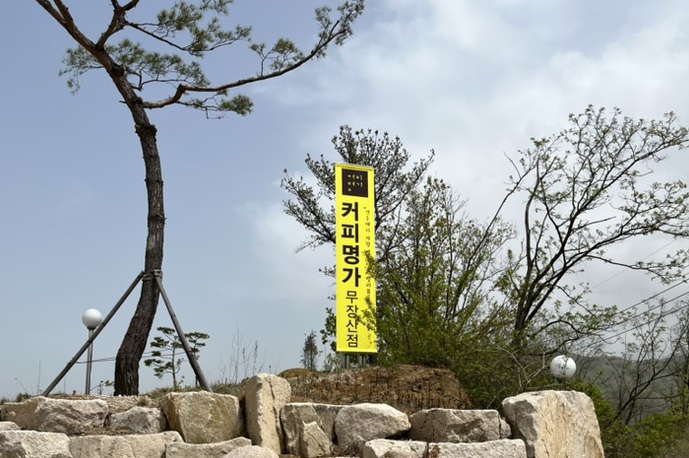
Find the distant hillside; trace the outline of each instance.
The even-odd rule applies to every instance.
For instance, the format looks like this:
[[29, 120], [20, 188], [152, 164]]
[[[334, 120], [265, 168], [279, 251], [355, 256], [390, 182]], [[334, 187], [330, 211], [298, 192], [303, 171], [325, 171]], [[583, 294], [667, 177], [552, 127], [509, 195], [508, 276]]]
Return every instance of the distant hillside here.
[[579, 376], [599, 387], [603, 393], [616, 409], [628, 402], [630, 394], [636, 397], [634, 408], [638, 413], [631, 418], [636, 421], [655, 413], [666, 413], [671, 407], [671, 400], [676, 397], [679, 390], [681, 368], [683, 362], [679, 357], [672, 360], [666, 358], [655, 360], [646, 359], [638, 362], [617, 356], [573, 356], [577, 364]]

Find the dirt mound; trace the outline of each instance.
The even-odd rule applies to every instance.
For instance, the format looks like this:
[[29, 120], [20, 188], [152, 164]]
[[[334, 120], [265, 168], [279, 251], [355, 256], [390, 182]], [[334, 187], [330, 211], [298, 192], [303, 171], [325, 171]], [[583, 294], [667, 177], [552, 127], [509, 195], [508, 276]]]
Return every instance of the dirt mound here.
[[[316, 372], [301, 368], [290, 369], [278, 374], [290, 383], [292, 390], [291, 402], [311, 402], [344, 405], [360, 403], [382, 403], [390, 405], [407, 414], [430, 408], [469, 409], [474, 407], [456, 375], [449, 370], [408, 365], [399, 365], [392, 367], [374, 367], [345, 369], [330, 373]], [[51, 395], [51, 397], [73, 399], [103, 399], [108, 402], [110, 414], [121, 412], [135, 406], [159, 407], [160, 398], [172, 390], [168, 388], [153, 391], [143, 396], [120, 397]], [[243, 384], [214, 386], [214, 392], [243, 397]]]
[[431, 408], [472, 409], [472, 403], [455, 374], [449, 370], [407, 365], [400, 365], [393, 367], [374, 367], [343, 370], [335, 373], [324, 374], [302, 369], [291, 369], [283, 372], [279, 375], [289, 381], [292, 388], [292, 402], [313, 402], [343, 405], [358, 403], [386, 403], [408, 414]]

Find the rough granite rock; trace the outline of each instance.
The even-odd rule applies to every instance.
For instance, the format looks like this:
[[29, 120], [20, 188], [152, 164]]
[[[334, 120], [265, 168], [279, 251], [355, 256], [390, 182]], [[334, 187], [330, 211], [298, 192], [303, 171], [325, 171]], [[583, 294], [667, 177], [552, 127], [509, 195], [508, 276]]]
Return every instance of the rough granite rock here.
[[5, 421], [11, 421], [15, 423], [21, 428], [27, 430], [35, 430], [35, 412], [38, 406], [43, 403], [46, 402], [47, 398], [42, 396], [32, 397], [21, 402], [11, 402], [3, 404], [0, 413], [0, 420]]
[[226, 441], [243, 435], [244, 428], [239, 399], [231, 395], [218, 394], [201, 391], [200, 392], [170, 393], [163, 398], [161, 405], [168, 422], [170, 428], [180, 433], [186, 442], [197, 444]]
[[521, 394], [504, 400], [502, 406], [505, 417], [512, 429], [513, 437], [525, 440], [528, 458], [604, 458], [599, 426], [592, 400], [584, 393], [573, 391], [541, 391]]
[[279, 458], [277, 453], [267, 448], [256, 446], [248, 446], [236, 449], [224, 456], [223, 458]]
[[334, 427], [336, 415], [343, 406], [325, 404], [309, 403], [289, 403], [282, 408], [280, 415], [282, 426], [284, 432], [286, 449], [287, 453], [295, 455], [299, 455], [300, 437], [304, 424], [312, 422], [316, 422], [320, 428], [328, 437], [331, 442], [335, 439], [335, 429]]
[[505, 419], [501, 417], [500, 420], [500, 439], [512, 439], [512, 433], [511, 428], [509, 424]]
[[169, 431], [156, 434], [114, 436], [110, 435], [96, 435], [71, 437], [70, 444], [71, 458], [162, 458], [169, 443], [176, 442], [182, 442], [182, 437], [175, 431]]
[[413, 440], [418, 440], [428, 442], [448, 442], [452, 443], [463, 442], [482, 442], [500, 439], [500, 420], [499, 413], [495, 410], [465, 410], [439, 409], [435, 408], [420, 411], [410, 416], [411, 429], [408, 436]]
[[257, 374], [249, 379], [245, 387], [245, 399], [246, 429], [253, 444], [267, 448], [279, 455], [285, 449], [284, 442], [284, 436], [280, 420], [281, 409], [291, 401], [291, 387], [287, 380], [272, 374]]
[[165, 454], [165, 458], [220, 458], [225, 456], [232, 451], [238, 448], [251, 446], [251, 441], [247, 438], [240, 437], [226, 441], [207, 444], [189, 444], [181, 442], [174, 442], [167, 445]]
[[343, 407], [336, 416], [335, 425], [336, 435], [340, 447], [346, 450], [359, 450], [365, 442], [375, 439], [393, 438], [401, 436], [411, 428], [408, 416], [402, 412], [386, 404], [377, 404], [363, 403]]
[[74, 458], [70, 451], [70, 440], [67, 435], [60, 433], [29, 431], [23, 431], [10, 430], [6, 431], [0, 431], [0, 457], [5, 458]]
[[499, 440], [476, 443], [428, 443], [428, 457], [437, 458], [527, 458], [526, 448], [524, 442], [520, 440], [501, 439]]
[[18, 430], [22, 429], [15, 423], [10, 421], [0, 421], [0, 431]]
[[[291, 391], [283, 389], [285, 380], [268, 374], [261, 374], [247, 385], [247, 419], [258, 423], [257, 438], [267, 443], [274, 439], [282, 446], [281, 432], [283, 427], [290, 454], [304, 458], [331, 455], [334, 448], [341, 455], [356, 453], [365, 458], [603, 458], [599, 429], [591, 399], [582, 393], [549, 391], [523, 394], [504, 400], [505, 421], [494, 411], [462, 411], [446, 409], [430, 409], [416, 413], [410, 417], [386, 404], [359, 404], [343, 406], [308, 403], [288, 403]], [[178, 431], [150, 434], [112, 435], [125, 429], [146, 431], [148, 427], [159, 428], [161, 410], [133, 406], [130, 399], [111, 398], [104, 408], [102, 399], [72, 397], [59, 399], [38, 397], [18, 403], [7, 403], [2, 406], [0, 426], [0, 458], [222, 458], [276, 458], [279, 452], [241, 436], [219, 441], [208, 434], [216, 429], [228, 430], [227, 417], [217, 414], [218, 405], [228, 398], [232, 398], [232, 418], [239, 418], [239, 424], [243, 424], [238, 399], [232, 396], [200, 392], [172, 394], [168, 398], [171, 417], [188, 424], [187, 434], [195, 428], [202, 433], [199, 444], [185, 443]], [[104, 410], [108, 410], [114, 426], [102, 433], [89, 428], [101, 429]], [[72, 435], [51, 431], [37, 431], [39, 427], [106, 435]], [[419, 435], [424, 441], [411, 441], [407, 437]], [[449, 443], [448, 440], [472, 440], [464, 443]], [[34, 430], [17, 430], [23, 425], [31, 426]]]
[[380, 439], [376, 439], [371, 441], [366, 442], [363, 447], [362, 454], [362, 458], [425, 458], [428, 446], [428, 442], [418, 441], [407, 441]]
[[79, 400], [46, 398], [45, 402], [40, 402], [37, 406], [34, 413], [34, 424], [37, 431], [64, 433], [68, 435], [75, 435], [84, 434], [103, 427], [108, 413], [108, 404], [104, 401], [99, 399]]
[[303, 425], [300, 432], [300, 439], [299, 456], [302, 458], [313, 458], [325, 456], [330, 456], [332, 451], [332, 443], [329, 436], [320, 428], [318, 424], [314, 421]]
[[117, 431], [125, 431], [138, 434], [153, 434], [165, 431], [167, 428], [167, 421], [162, 411], [157, 408], [140, 407], [136, 406], [124, 412], [112, 414], [110, 417], [110, 428]]

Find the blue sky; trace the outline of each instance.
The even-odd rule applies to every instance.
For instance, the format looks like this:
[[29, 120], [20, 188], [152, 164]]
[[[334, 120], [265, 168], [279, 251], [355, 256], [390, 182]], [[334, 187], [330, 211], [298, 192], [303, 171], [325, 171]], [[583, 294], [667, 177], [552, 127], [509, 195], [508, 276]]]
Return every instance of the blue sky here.
[[[568, 113], [582, 111], [589, 104], [621, 108], [626, 115], [652, 118], [674, 110], [684, 125], [689, 125], [689, 9], [683, 0], [642, 1], [462, 0], [371, 0], [351, 39], [343, 47], [285, 77], [246, 89], [256, 104], [253, 115], [208, 121], [201, 113], [175, 108], [152, 112], [162, 155], [167, 218], [164, 285], [185, 331], [203, 331], [212, 336], [199, 361], [209, 381], [231, 376], [238, 337], [246, 347], [258, 341], [262, 370], [276, 372], [298, 365], [305, 334], [321, 328], [332, 285], [317, 269], [334, 261], [330, 248], [294, 253], [307, 234], [282, 213], [282, 200], [288, 197], [278, 185], [286, 167], [291, 174], [303, 173], [306, 153], [332, 155], [330, 140], [341, 124], [384, 130], [399, 136], [416, 159], [437, 151], [433, 173], [447, 180], [468, 203], [470, 214], [486, 218], [501, 199], [510, 166], [504, 156], [528, 146], [529, 137], [553, 134], [563, 127]], [[73, 45], [64, 31], [32, 1], [15, 1], [0, 37], [7, 45], [2, 48], [0, 166], [0, 333], [3, 342], [0, 363], [0, 396], [12, 397], [18, 392], [35, 393], [48, 385], [87, 338], [80, 314], [91, 306], [107, 313], [142, 268], [145, 237], [145, 194], [141, 152], [128, 114], [105, 75], [95, 72], [83, 78], [81, 91], [74, 97], [58, 74], [64, 50]], [[236, 20], [254, 26], [256, 39], [289, 36], [306, 46], [314, 29], [312, 10], [326, 0], [275, 7], [280, 2], [236, 0]], [[601, 301], [627, 305], [648, 296], [657, 286], [632, 281], [624, 274], [604, 283], [596, 292]], [[95, 343], [96, 359], [114, 356], [134, 310], [138, 291], [122, 308]], [[240, 49], [224, 58], [208, 60], [212, 78], [248, 76], [257, 70]], [[110, 2], [97, 0], [86, 9], [76, 1], [70, 10], [91, 34], [99, 32]], [[83, 391], [84, 366], [76, 366], [55, 390]], [[687, 177], [688, 162], [680, 157], [658, 172], [666, 177]], [[112, 380], [113, 362], [95, 363], [92, 380]], [[166, 384], [141, 365], [142, 391]], [[667, 242], [660, 239], [635, 248], [652, 252]], [[161, 303], [155, 326], [171, 325]], [[592, 272], [594, 280], [608, 280], [617, 270]]]

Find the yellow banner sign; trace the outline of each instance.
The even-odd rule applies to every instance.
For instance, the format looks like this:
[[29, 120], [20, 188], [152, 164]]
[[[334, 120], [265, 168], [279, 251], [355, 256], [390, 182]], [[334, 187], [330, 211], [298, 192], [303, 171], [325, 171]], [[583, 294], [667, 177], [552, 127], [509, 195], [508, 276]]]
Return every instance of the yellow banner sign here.
[[369, 263], [375, 256], [374, 168], [343, 164], [335, 164], [336, 186], [336, 344], [337, 352], [352, 353], [377, 353], [376, 334], [369, 317], [375, 315], [376, 293], [375, 281], [369, 271]]

